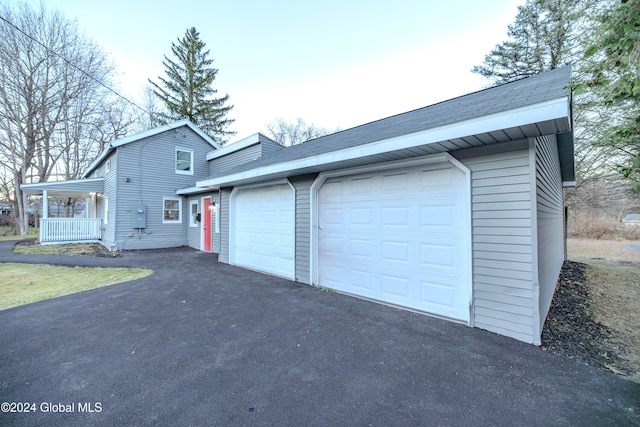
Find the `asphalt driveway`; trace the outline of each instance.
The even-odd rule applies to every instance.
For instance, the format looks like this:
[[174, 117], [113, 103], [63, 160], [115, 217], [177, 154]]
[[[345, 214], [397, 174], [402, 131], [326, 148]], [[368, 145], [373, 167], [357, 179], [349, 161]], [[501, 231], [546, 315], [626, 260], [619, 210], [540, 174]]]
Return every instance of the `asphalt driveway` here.
[[[353, 425], [357, 426], [422, 425], [462, 426], [639, 425], [640, 385], [620, 378], [610, 373], [563, 359], [526, 344], [477, 329], [333, 293], [319, 291], [308, 286], [218, 263], [215, 256], [184, 248], [177, 249], [127, 252], [119, 259], [76, 257], [70, 260], [53, 259], [58, 264], [81, 265], [106, 263], [152, 268], [156, 273], [143, 279], [6, 310], [0, 312], [0, 402], [15, 402], [14, 408], [36, 409], [30, 413], [0, 413], [0, 425], [99, 425], [103, 426], [140, 425], [212, 426], [217, 425]], [[0, 261], [36, 260], [17, 258], [0, 249]]]

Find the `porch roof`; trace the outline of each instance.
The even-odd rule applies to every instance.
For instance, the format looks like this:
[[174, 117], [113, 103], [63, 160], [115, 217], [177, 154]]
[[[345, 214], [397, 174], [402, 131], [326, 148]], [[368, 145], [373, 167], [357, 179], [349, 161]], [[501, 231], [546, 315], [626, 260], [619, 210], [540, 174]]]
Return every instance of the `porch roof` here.
[[89, 197], [93, 193], [104, 193], [104, 178], [93, 178], [91, 179], [85, 179], [61, 181], [26, 184], [21, 184], [21, 188], [28, 196], [38, 195], [42, 195], [45, 189], [48, 196], [71, 197]]

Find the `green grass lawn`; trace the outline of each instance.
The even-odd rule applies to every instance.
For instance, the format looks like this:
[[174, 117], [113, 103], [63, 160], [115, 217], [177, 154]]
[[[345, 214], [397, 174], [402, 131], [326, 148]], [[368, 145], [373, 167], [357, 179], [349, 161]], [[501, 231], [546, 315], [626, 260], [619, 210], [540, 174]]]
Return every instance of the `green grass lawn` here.
[[153, 271], [134, 268], [96, 268], [66, 267], [37, 264], [2, 263], [0, 267], [0, 310], [71, 294], [78, 292], [138, 279], [150, 275]]

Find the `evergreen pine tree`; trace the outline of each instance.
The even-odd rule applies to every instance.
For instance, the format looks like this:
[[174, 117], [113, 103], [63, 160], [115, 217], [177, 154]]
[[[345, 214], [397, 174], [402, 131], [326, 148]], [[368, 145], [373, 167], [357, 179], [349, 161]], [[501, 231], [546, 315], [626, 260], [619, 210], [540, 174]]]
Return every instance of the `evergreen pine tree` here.
[[149, 79], [155, 94], [163, 103], [166, 107], [167, 111], [161, 114], [162, 119], [169, 121], [184, 119], [188, 119], [215, 140], [222, 143], [234, 133], [225, 130], [234, 120], [226, 118], [233, 105], [226, 105], [229, 98], [229, 94], [219, 98], [214, 97], [218, 90], [213, 88], [213, 83], [219, 70], [211, 67], [213, 59], [208, 58], [210, 50], [204, 50], [206, 45], [200, 38], [199, 32], [193, 27], [186, 31], [185, 36], [176, 43], [172, 43], [172, 52], [176, 60], [172, 60], [165, 55], [163, 64], [165, 68], [166, 78], [158, 77], [160, 83], [156, 83]]
[[567, 1], [563, 0], [529, 0], [519, 8], [514, 23], [508, 26], [508, 40], [496, 46], [485, 58], [483, 64], [473, 67], [472, 72], [485, 76], [492, 83], [505, 83], [570, 64], [581, 54], [580, 42], [584, 37], [582, 21], [588, 17], [586, 11], [593, 6], [590, 0]]
[[605, 107], [609, 107], [615, 114], [609, 114], [605, 133], [598, 143], [616, 148], [618, 156], [617, 168], [640, 192], [640, 0], [621, 0], [615, 2], [614, 6], [602, 16], [602, 22], [596, 29], [597, 36], [594, 43], [586, 50], [584, 59], [588, 61], [587, 71], [574, 85], [575, 92], [579, 94], [585, 93], [594, 95]]

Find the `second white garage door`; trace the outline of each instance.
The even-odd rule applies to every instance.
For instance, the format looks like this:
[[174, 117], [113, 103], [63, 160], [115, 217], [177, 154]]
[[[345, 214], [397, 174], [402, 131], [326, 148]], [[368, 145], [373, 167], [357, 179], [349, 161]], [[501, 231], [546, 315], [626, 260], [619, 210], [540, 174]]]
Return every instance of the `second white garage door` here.
[[468, 321], [471, 292], [470, 221], [467, 182], [463, 172], [447, 163], [440, 166], [416, 167], [332, 178], [327, 180], [318, 191], [318, 284], [345, 292], [455, 319]]
[[295, 238], [294, 209], [295, 203], [293, 190], [288, 184], [263, 187], [239, 189], [233, 198], [232, 210], [233, 222], [230, 239], [231, 263], [253, 269], [289, 278], [294, 278], [294, 260]]

